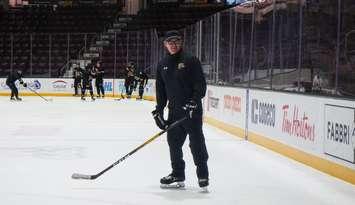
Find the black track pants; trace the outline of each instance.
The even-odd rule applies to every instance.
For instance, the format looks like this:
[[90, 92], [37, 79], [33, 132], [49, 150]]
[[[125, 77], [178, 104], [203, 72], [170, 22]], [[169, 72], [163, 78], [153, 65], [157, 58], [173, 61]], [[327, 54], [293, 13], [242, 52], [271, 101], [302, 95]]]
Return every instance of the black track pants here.
[[[207, 165], [208, 155], [206, 147], [204, 135], [202, 129], [202, 112], [194, 114], [192, 119], [186, 120], [182, 125], [168, 131], [167, 138], [169, 146], [171, 163], [173, 174], [177, 176], [184, 176], [185, 164], [183, 157], [182, 147], [186, 139], [187, 135], [189, 135], [190, 147], [191, 152], [193, 156], [194, 163], [196, 166], [196, 173], [198, 178], [208, 178], [209, 174]], [[169, 112], [168, 122], [174, 122], [180, 119], [185, 116], [184, 111], [175, 111], [173, 110]]]

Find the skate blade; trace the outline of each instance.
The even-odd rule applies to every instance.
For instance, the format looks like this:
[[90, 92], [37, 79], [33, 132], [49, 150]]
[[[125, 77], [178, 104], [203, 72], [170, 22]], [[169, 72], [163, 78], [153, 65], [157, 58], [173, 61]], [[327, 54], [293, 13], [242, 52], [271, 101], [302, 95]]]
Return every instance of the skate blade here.
[[175, 182], [171, 184], [162, 184], [159, 186], [163, 189], [184, 189], [185, 187], [185, 186], [184, 182]]
[[201, 187], [200, 193], [209, 193], [208, 187], [207, 186], [205, 187]]

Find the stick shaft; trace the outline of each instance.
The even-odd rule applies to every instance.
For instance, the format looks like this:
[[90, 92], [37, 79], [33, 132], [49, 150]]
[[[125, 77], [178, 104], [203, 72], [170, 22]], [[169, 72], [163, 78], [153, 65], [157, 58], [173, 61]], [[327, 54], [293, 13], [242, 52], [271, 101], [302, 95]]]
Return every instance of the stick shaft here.
[[[187, 119], [187, 117], [185, 117], [177, 121], [172, 124], [166, 129], [161, 131], [153, 136], [130, 152], [112, 164], [97, 174], [93, 175], [85, 175], [85, 177], [78, 177], [78, 178], [73, 177], [71, 178], [78, 179], [95, 179], [97, 178], [123, 161], [145, 146], [146, 145], [153, 141], [160, 136], [171, 129], [177, 126]], [[78, 175], [80, 176], [80, 174], [76, 174]]]
[[29, 90], [33, 92], [46, 101], [50, 101], [49, 100], [40, 95], [40, 94], [31, 88], [29, 87], [27, 87]]

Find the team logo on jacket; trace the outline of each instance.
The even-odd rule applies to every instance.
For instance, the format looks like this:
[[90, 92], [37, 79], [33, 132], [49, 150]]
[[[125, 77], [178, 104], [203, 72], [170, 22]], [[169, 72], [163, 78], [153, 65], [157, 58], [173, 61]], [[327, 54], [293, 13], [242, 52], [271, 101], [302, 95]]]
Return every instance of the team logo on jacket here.
[[185, 64], [184, 63], [180, 63], [179, 62], [178, 67], [179, 70], [185, 68]]

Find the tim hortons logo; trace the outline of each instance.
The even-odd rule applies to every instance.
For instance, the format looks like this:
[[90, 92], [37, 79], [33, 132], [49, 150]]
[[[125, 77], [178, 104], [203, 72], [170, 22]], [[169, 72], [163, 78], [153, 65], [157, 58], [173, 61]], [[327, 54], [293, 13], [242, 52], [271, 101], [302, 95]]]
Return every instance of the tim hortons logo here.
[[288, 133], [289, 135], [294, 136], [305, 139], [306, 140], [314, 141], [315, 139], [315, 125], [311, 120], [310, 116], [305, 112], [302, 113], [304, 114], [300, 114], [300, 109], [296, 106], [294, 106], [293, 110], [290, 110], [290, 106], [288, 105], [283, 105], [282, 109], [283, 111], [282, 128], [282, 132]]

